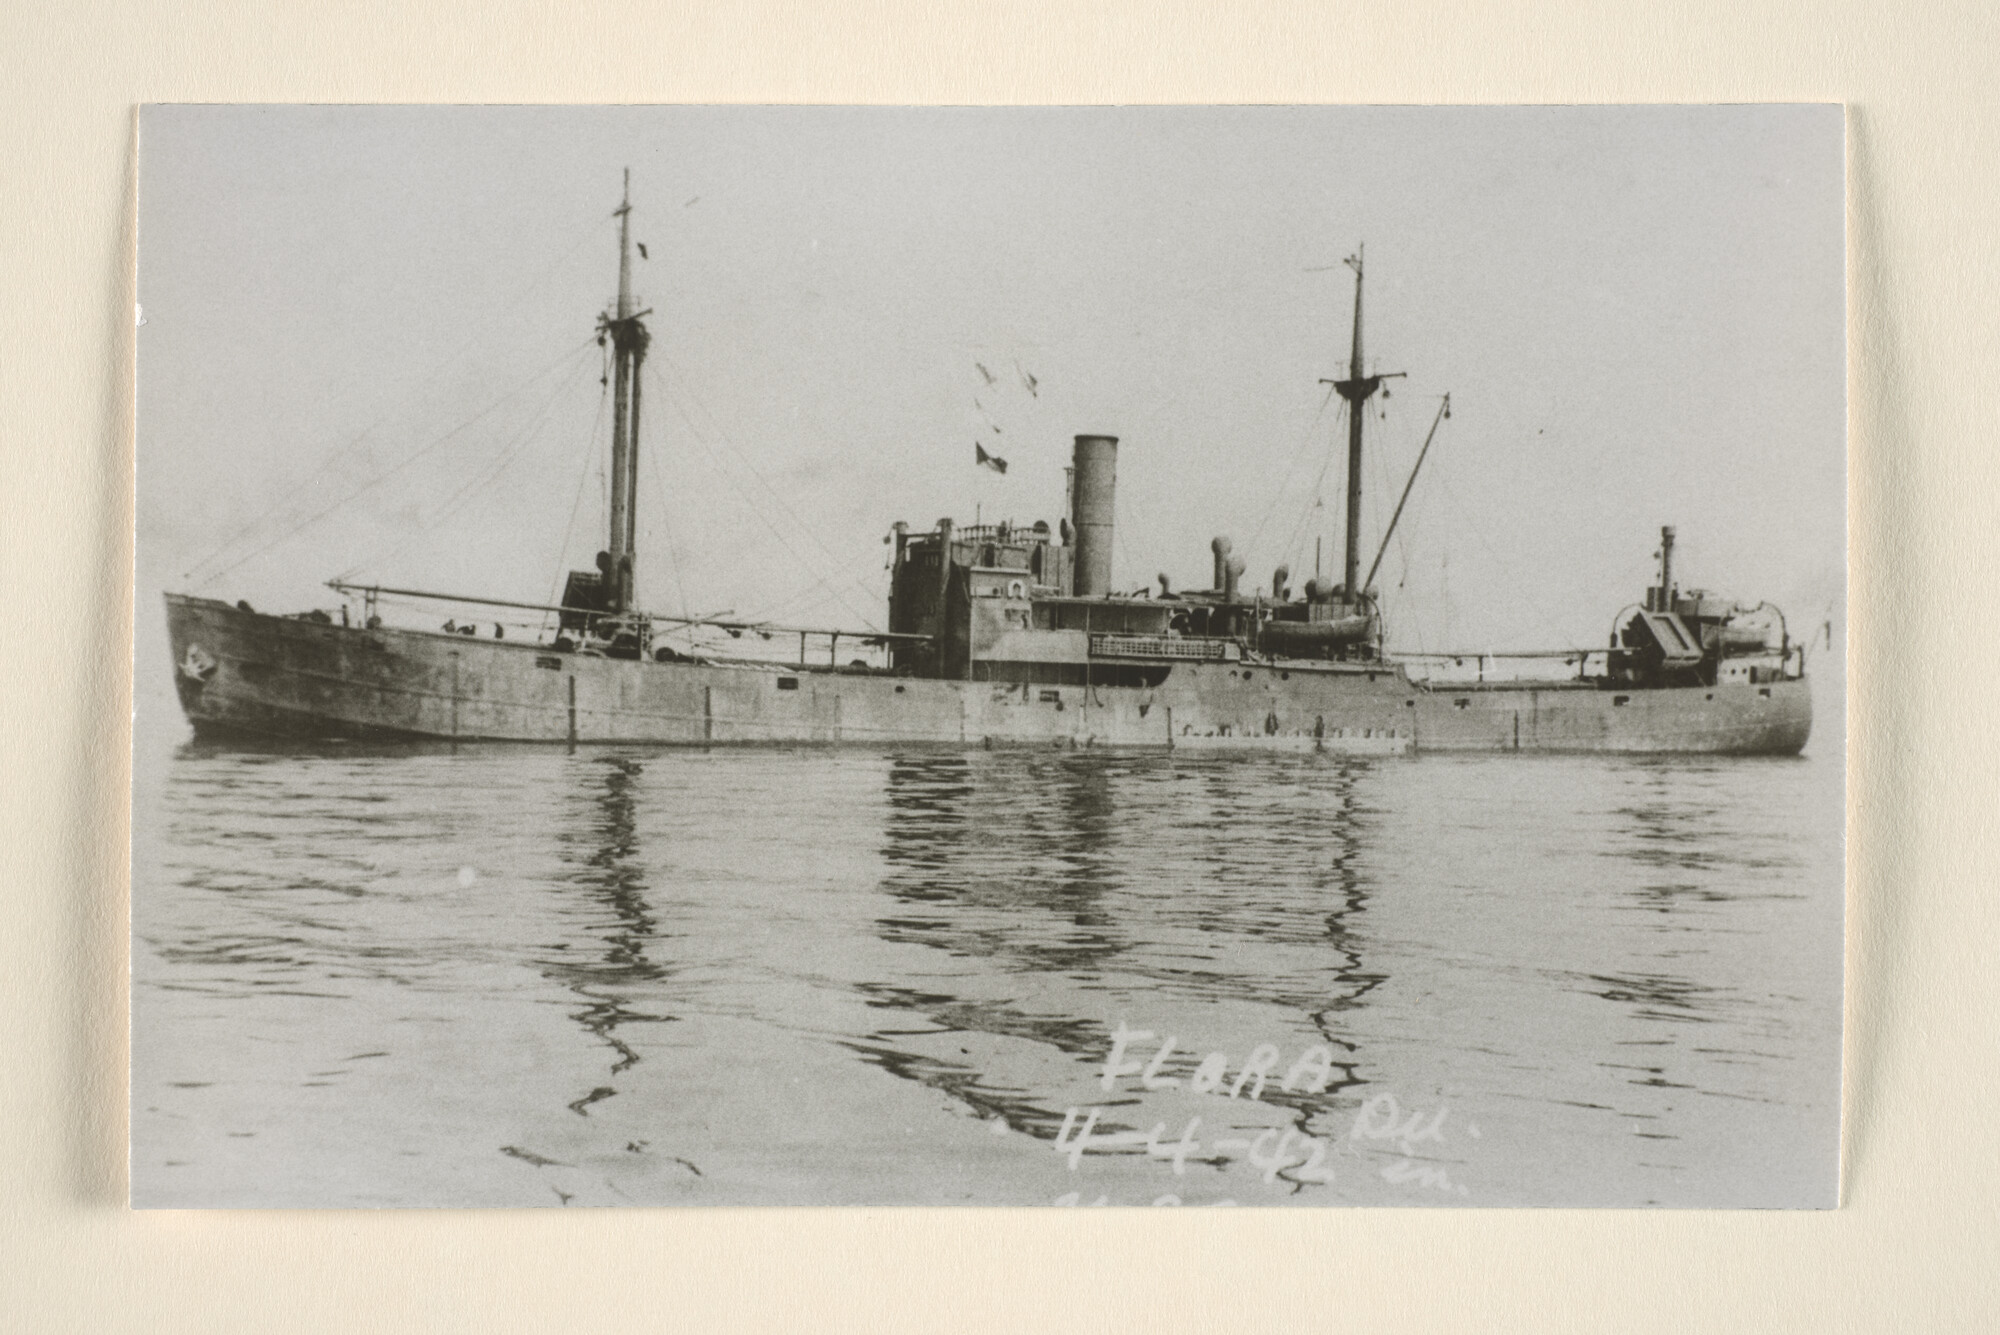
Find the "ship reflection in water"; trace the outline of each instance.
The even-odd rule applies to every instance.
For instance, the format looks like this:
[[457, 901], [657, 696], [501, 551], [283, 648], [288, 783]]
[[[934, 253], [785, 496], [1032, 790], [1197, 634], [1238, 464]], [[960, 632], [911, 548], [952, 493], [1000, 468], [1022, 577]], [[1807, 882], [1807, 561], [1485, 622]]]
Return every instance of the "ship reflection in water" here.
[[[618, 1032], [632, 1023], [665, 1023], [673, 1016], [634, 1011], [628, 1000], [665, 977], [666, 971], [648, 958], [648, 947], [662, 932], [646, 903], [642, 864], [638, 858], [635, 788], [644, 771], [641, 759], [615, 755], [601, 758], [602, 791], [596, 795], [568, 856], [577, 863], [573, 884], [584, 893], [579, 925], [601, 941], [601, 953], [594, 959], [595, 941], [576, 958], [560, 942], [543, 964], [546, 976], [573, 991], [585, 1003], [571, 1018], [615, 1055], [607, 1074], [614, 1077], [643, 1060]], [[618, 1093], [613, 1085], [598, 1085], [567, 1106], [582, 1115], [591, 1104]]]
[[140, 757], [162, 799], [136, 818], [134, 903], [134, 1199], [142, 1205], [596, 1205], [664, 1203], [1830, 1204], [1838, 1122], [1841, 900], [1839, 763], [1429, 757], [1420, 761], [1036, 751], [555, 752], [526, 748], [248, 752], [185, 746]]
[[[952, 1092], [1018, 1130], [1055, 1140], [1068, 1112], [1025, 1078], [1052, 1049], [1092, 1075], [1106, 1062], [1109, 1030], [1120, 1021], [1154, 1035], [1151, 1052], [1166, 1054], [1148, 1092], [1175, 1091], [1156, 1111], [1168, 1119], [1190, 1074], [1174, 1069], [1169, 1037], [1234, 1046], [1240, 1055], [1283, 1031], [1297, 1051], [1324, 1042], [1334, 1071], [1315, 1102], [1267, 1087], [1260, 1112], [1308, 1129], [1313, 1113], [1356, 1083], [1354, 1046], [1335, 1021], [1382, 980], [1361, 968], [1356, 925], [1368, 896], [1359, 870], [1361, 820], [1353, 794], [1367, 767], [1356, 763], [1184, 766], [1067, 753], [1021, 757], [996, 784], [988, 756], [941, 755], [892, 761], [884, 885], [897, 909], [877, 922], [884, 940], [940, 952], [926, 973], [954, 977], [975, 965], [976, 998], [908, 987], [869, 986], [870, 1001], [895, 1015], [859, 1052], [894, 1074]], [[976, 1044], [1002, 1072], [1012, 1059], [1023, 1079], [989, 1085], [970, 1056]], [[1087, 1104], [1104, 1100], [1070, 1081], [1065, 1095]], [[1180, 1047], [1190, 1068], [1207, 1052]], [[1283, 886], [1267, 875], [1276, 864], [1288, 868]]]

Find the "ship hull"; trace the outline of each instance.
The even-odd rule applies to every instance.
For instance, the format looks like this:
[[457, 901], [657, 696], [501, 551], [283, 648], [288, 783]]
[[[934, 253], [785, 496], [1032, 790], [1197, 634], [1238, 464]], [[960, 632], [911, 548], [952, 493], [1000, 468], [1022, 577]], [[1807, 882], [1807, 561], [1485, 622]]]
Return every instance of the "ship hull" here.
[[1805, 681], [1615, 692], [1582, 684], [1428, 689], [1392, 665], [1176, 665], [1156, 687], [1049, 685], [915, 678], [768, 665], [618, 660], [516, 642], [389, 628], [361, 628], [261, 614], [212, 600], [166, 595], [176, 685], [184, 712], [199, 735], [210, 737], [403, 739], [683, 745], [926, 743], [959, 746], [1057, 745], [1394, 754], [1427, 751], [1797, 753], [1810, 731], [1810, 699]]
[[1810, 683], [1800, 677], [1755, 684], [1732, 682], [1706, 686], [1635, 689], [1584, 683], [1507, 683], [1484, 687], [1440, 686], [1415, 693], [1415, 732], [1424, 751], [1512, 751], [1795, 755], [1803, 749], [1811, 731]]

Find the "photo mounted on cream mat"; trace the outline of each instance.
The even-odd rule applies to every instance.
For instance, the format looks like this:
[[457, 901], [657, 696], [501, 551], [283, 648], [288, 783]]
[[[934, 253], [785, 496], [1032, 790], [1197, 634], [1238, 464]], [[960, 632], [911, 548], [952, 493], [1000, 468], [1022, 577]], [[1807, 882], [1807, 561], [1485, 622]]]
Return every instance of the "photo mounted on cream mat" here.
[[148, 106], [140, 117], [131, 1195], [138, 1207], [877, 1205], [1832, 1207], [1838, 1195], [1843, 951], [1846, 443], [1843, 121], [1838, 106], [989, 108]]

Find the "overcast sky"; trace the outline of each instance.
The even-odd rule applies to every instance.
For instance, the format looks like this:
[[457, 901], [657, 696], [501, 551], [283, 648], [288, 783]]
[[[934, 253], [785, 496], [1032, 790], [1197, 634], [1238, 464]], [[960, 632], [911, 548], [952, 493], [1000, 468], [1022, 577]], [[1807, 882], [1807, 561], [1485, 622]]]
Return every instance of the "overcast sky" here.
[[[161, 589], [187, 589], [280, 611], [332, 604], [329, 576], [541, 601], [602, 545], [607, 424], [593, 321], [614, 293], [620, 169], [632, 168], [636, 283], [654, 336], [644, 400], [639, 582], [642, 605], [858, 627], [883, 624], [885, 533], [894, 520], [1057, 519], [1071, 436], [1096, 431], [1120, 436], [1115, 584], [1208, 584], [1208, 538], [1227, 533], [1262, 587], [1279, 561], [1309, 575], [1317, 536], [1338, 570], [1345, 438], [1321, 381], [1345, 364], [1354, 286], [1340, 259], [1367, 243], [1369, 362], [1406, 375], [1369, 425], [1365, 565], [1443, 392], [1453, 404], [1378, 578], [1396, 648], [1601, 645], [1613, 614], [1648, 582], [1661, 523], [1679, 528], [1681, 583], [1785, 603], [1797, 630], [1839, 613], [1844, 594], [1844, 271], [1841, 112], [1832, 106], [1612, 109], [147, 108], [141, 126], [138, 570], [141, 668], [159, 634]], [[975, 441], [1011, 462], [1004, 479], [973, 465]]]

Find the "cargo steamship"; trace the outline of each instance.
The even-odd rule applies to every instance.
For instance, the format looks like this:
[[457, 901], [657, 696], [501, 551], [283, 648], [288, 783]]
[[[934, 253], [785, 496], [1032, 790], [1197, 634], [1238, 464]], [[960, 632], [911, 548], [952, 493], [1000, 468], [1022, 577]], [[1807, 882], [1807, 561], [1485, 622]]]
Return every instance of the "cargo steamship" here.
[[[1066, 516], [1057, 523], [894, 526], [887, 631], [854, 631], [641, 612], [633, 579], [641, 371], [650, 336], [631, 295], [629, 195], [620, 209], [619, 296], [598, 322], [614, 374], [608, 538], [594, 570], [570, 572], [559, 605], [330, 582], [361, 613], [273, 615], [212, 598], [165, 594], [177, 697], [201, 738], [380, 738], [643, 744], [900, 743], [1090, 746], [1347, 752], [1524, 751], [1791, 754], [1804, 748], [1812, 720], [1804, 651], [1769, 604], [1747, 607], [1674, 583], [1672, 528], [1662, 529], [1658, 582], [1616, 619], [1605, 649], [1555, 651], [1577, 670], [1564, 678], [1434, 681], [1385, 649], [1374, 579], [1388, 535], [1365, 576], [1360, 568], [1362, 409], [1386, 379], [1363, 371], [1361, 256], [1355, 256], [1354, 326], [1348, 374], [1331, 385], [1349, 404], [1345, 547], [1340, 580], [1308, 578], [1295, 593], [1280, 566], [1267, 594], [1243, 589], [1244, 564], [1222, 537], [1213, 541], [1211, 588], [1118, 594], [1111, 580], [1118, 440], [1107, 435], [1076, 435]], [[555, 625], [535, 641], [383, 625], [376, 600], [385, 594], [546, 613]], [[703, 627], [799, 636], [800, 661], [781, 663], [688, 655], [654, 643], [656, 629]], [[841, 640], [875, 645], [887, 665], [840, 664]], [[1415, 468], [1450, 410], [1445, 398]], [[812, 641], [825, 643], [825, 661], [807, 662]]]

